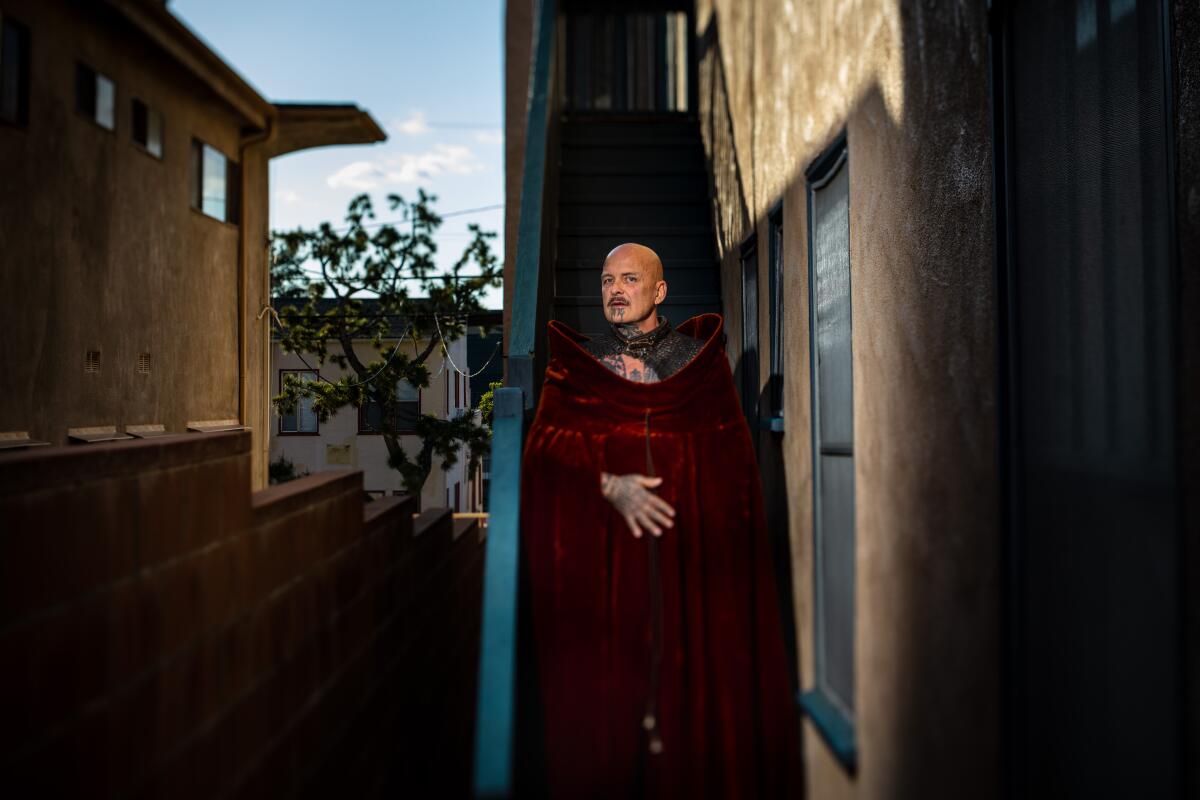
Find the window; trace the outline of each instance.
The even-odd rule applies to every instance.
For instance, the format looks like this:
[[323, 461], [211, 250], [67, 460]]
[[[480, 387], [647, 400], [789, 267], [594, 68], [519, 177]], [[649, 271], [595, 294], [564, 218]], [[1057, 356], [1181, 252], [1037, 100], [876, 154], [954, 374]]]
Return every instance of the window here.
[[784, 358], [783, 346], [784, 338], [783, 249], [782, 204], [778, 204], [768, 215], [769, 232], [768, 253], [769, 306], [770, 372], [768, 387], [769, 414], [774, 418], [783, 418], [783, 380]]
[[743, 406], [752, 431], [757, 428], [759, 384], [758, 281], [758, 269], [756, 236], [752, 234], [741, 246], [742, 296], [742, 342], [740, 363]]
[[[397, 433], [415, 433], [420, 411], [420, 391], [407, 382], [403, 380], [397, 387], [394, 426]], [[359, 434], [379, 434], [383, 432], [383, 409], [378, 402], [369, 401], [359, 408]]]
[[115, 130], [116, 124], [115, 102], [116, 96], [114, 83], [110, 78], [79, 62], [76, 72], [76, 88], [77, 110], [107, 130]]
[[814, 487], [814, 628], [815, 686], [801, 698], [805, 708], [841, 762], [853, 768], [856, 757], [854, 737], [855, 691], [854, 652], [855, 534], [855, 499], [849, 236], [849, 209], [847, 152], [844, 136], [808, 170], [810, 282], [810, 344], [811, 348]]
[[236, 224], [239, 216], [240, 167], [214, 147], [198, 140], [193, 140], [190, 164], [190, 201], [192, 207], [213, 218]]
[[26, 125], [28, 121], [29, 75], [29, 33], [26, 27], [6, 17], [0, 12], [0, 120], [17, 125]]
[[461, 406], [461, 395], [460, 393], [461, 377], [456, 371], [454, 379], [455, 382], [454, 387], [454, 405], [456, 409]]
[[[280, 434], [315, 434], [319, 432], [319, 422], [313, 406], [313, 398], [302, 398], [290, 412], [281, 414], [279, 430]], [[280, 392], [285, 388], [288, 376], [293, 376], [303, 382], [312, 382], [318, 380], [318, 372], [313, 370], [280, 370]]]
[[663, 12], [573, 13], [568, 15], [566, 22], [567, 41], [563, 103], [570, 109], [580, 111], [653, 112], [683, 112], [688, 110], [689, 52], [688, 14], [680, 11]]
[[461, 495], [460, 488], [460, 482], [456, 481], [454, 487], [454, 511], [457, 512], [461, 511], [460, 504]]
[[161, 113], [135, 98], [132, 102], [132, 140], [149, 154], [158, 158], [162, 158], [163, 122]]

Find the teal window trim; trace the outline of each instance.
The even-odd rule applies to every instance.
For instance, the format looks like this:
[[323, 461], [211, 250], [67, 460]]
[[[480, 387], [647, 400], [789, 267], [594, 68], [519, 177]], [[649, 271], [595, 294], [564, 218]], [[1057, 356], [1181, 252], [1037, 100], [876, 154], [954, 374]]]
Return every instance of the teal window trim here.
[[798, 702], [803, 712], [807, 715], [842, 766], [853, 774], [857, 768], [857, 746], [854, 725], [818, 687], [800, 694]]

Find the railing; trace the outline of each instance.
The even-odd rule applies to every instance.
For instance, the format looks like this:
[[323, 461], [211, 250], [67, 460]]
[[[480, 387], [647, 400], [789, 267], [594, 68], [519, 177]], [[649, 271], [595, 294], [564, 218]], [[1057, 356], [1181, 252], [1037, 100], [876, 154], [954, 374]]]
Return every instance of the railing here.
[[516, 657], [517, 643], [520, 472], [524, 415], [523, 391], [517, 388], [500, 388], [495, 393], [493, 418], [492, 457], [488, 535], [486, 548], [475, 732], [474, 770], [474, 793], [476, 797], [508, 797], [512, 795], [515, 742]]
[[554, 226], [554, 174], [548, 171], [555, 145], [554, 130], [556, 99], [553, 83], [556, 11], [555, 0], [539, 1], [530, 78], [523, 175], [512, 312], [508, 345], [507, 387], [495, 391], [489, 508], [475, 729], [473, 789], [475, 798], [512, 797], [515, 793], [517, 707], [518, 596], [520, 532], [520, 479], [525, 413], [536, 402], [535, 382], [540, 364], [535, 345], [537, 331], [543, 326], [547, 303], [542, 302], [549, 282], [540, 279], [547, 265], [541, 254]]
[[540, 299], [546, 288], [539, 275], [547, 266], [542, 260], [543, 240], [553, 208], [547, 201], [548, 160], [552, 150], [550, 138], [552, 117], [551, 106], [556, 105], [553, 78], [556, 15], [555, 0], [541, 0], [536, 24], [530, 82], [513, 298], [513, 303], [508, 346], [508, 385], [523, 390], [526, 407], [532, 407], [536, 396], [534, 360], [536, 335], [545, 305]]

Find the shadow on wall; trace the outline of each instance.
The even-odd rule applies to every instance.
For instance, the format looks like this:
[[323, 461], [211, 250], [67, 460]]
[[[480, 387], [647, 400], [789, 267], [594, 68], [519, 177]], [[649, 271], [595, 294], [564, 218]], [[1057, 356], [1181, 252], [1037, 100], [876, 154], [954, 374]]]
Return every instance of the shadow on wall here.
[[[811, 642], [812, 470], [809, 429], [807, 214], [804, 169], [845, 127], [850, 148], [851, 282], [854, 333], [855, 447], [870, 464], [858, 466], [856, 633], [859, 787], [867, 796], [994, 797], [999, 783], [998, 495], [991, 147], [983, 4], [963, 5], [956, 14], [935, 13], [929, 2], [907, 7], [900, 16], [903, 102], [897, 119], [878, 75], [865, 80], [811, 149], [788, 154], [788, 175], [771, 198], [750, 198], [735, 142], [730, 90], [716, 10], [699, 39], [701, 90], [710, 103], [701, 110], [713, 187], [728, 331], [741, 330], [741, 295], [738, 245], [767, 221], [767, 209], [782, 197], [785, 203], [784, 292], [789, 343], [785, 396], [789, 427], [786, 437], [756, 431], [772, 530], [790, 517], [796, 558], [795, 613], [800, 642]], [[795, 651], [805, 685], [812, 686], [812, 655]], [[782, 536], [774, 549], [783, 566], [791, 565]], [[809, 739], [802, 745], [810, 755], [825, 744]], [[735, 378], [739, 386], [745, 367], [738, 356]], [[767, 248], [759, 247], [760, 276]], [[814, 111], [792, 107], [795, 117]]]

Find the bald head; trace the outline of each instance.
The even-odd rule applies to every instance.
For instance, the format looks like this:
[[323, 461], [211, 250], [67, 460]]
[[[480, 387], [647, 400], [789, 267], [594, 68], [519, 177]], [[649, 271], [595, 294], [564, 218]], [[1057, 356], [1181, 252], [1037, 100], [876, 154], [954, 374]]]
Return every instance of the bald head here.
[[658, 321], [656, 310], [666, 297], [667, 285], [664, 279], [662, 262], [654, 251], [643, 245], [632, 243], [625, 243], [614, 248], [605, 259], [602, 271], [602, 299], [605, 318], [613, 324], [632, 325], [644, 331], [654, 330]]
[[617, 263], [638, 265], [652, 282], [664, 281], [663, 267], [660, 258], [651, 248], [635, 243], [624, 243], [613, 248], [606, 257], [605, 262], [606, 267], [612, 262]]

